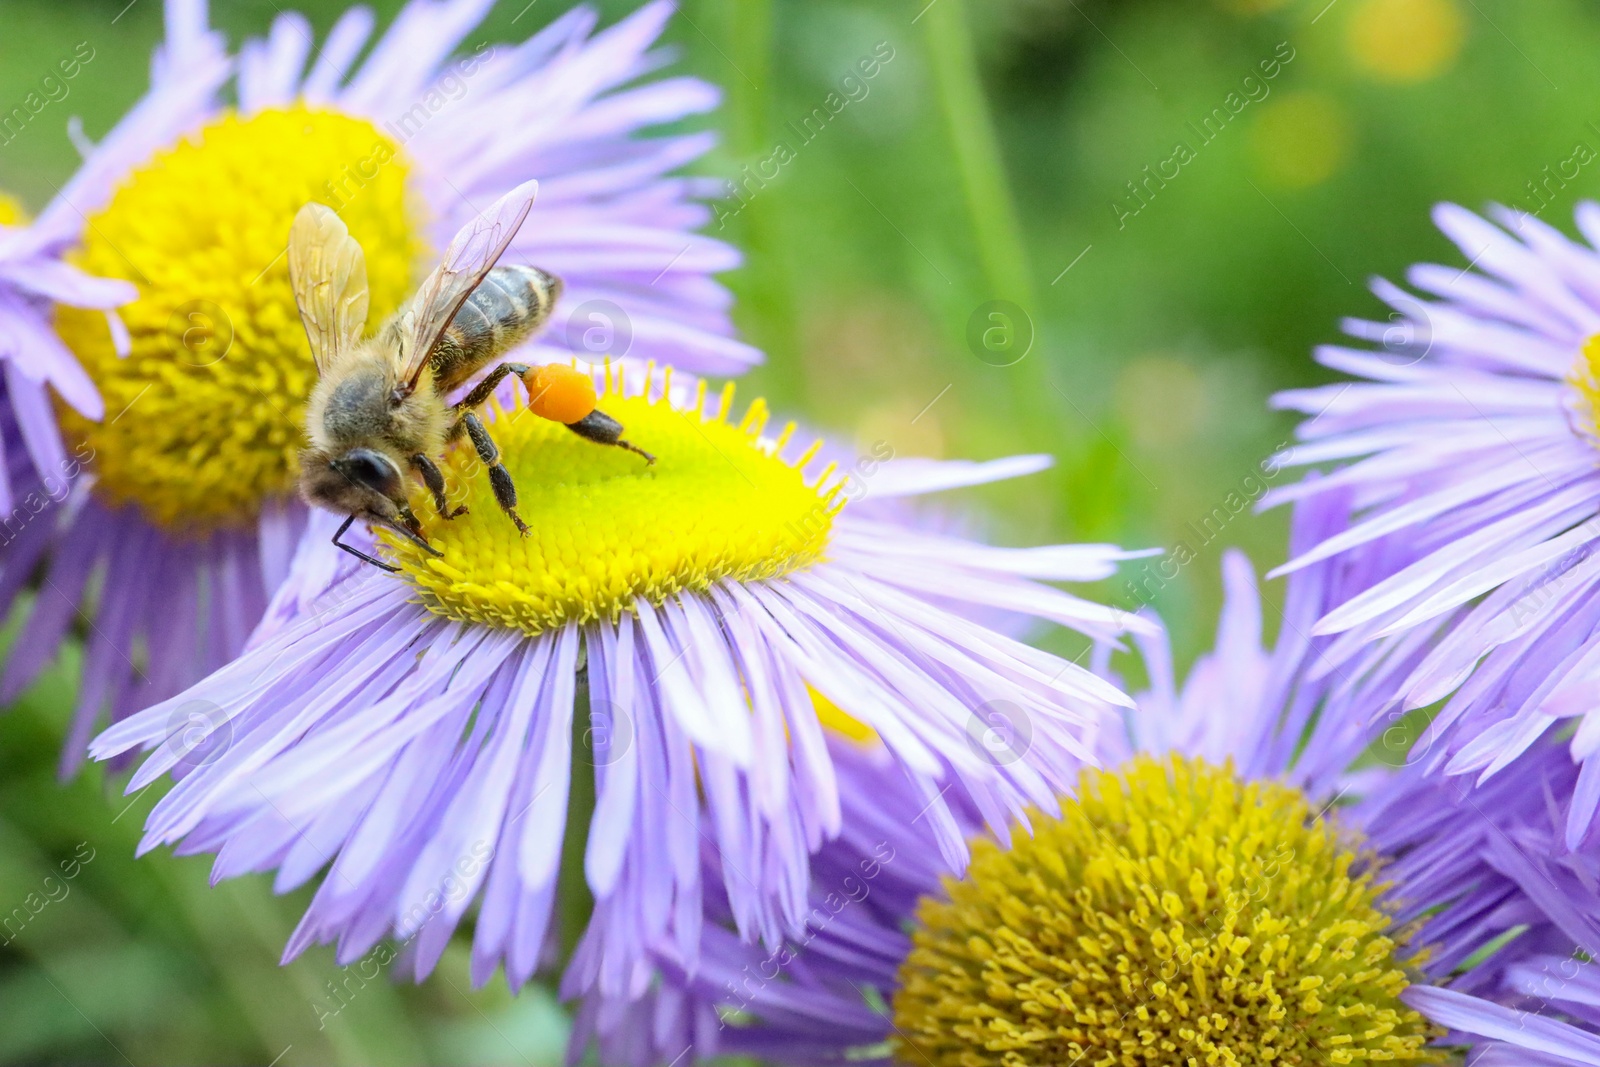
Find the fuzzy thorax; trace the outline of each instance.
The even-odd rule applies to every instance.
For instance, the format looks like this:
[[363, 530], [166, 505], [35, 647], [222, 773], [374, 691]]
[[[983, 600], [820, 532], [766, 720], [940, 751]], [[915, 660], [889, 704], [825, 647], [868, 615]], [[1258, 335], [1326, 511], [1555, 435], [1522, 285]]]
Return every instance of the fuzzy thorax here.
[[439, 517], [425, 491], [415, 491], [411, 502], [440, 558], [430, 557], [384, 532], [389, 550], [430, 611], [452, 618], [507, 627], [533, 635], [573, 622], [616, 619], [641, 597], [657, 605], [682, 592], [705, 592], [717, 583], [775, 579], [823, 558], [840, 499], [827, 471], [809, 481], [804, 472], [817, 447], [790, 463], [780, 456], [794, 430], [791, 424], [775, 441], [760, 436], [767, 418], [765, 402], [756, 399], [738, 424], [728, 420], [733, 387], [708, 404], [702, 389], [693, 405], [681, 411], [647, 381], [642, 394], [625, 390], [619, 376], [599, 396], [599, 407], [624, 425], [627, 439], [659, 458], [648, 467], [635, 453], [594, 443], [525, 410], [488, 410], [487, 426], [518, 489], [518, 511], [532, 530], [524, 538], [495, 503], [487, 473], [466, 441], [456, 442], [441, 464], [453, 503], [466, 503], [469, 512], [449, 522]]

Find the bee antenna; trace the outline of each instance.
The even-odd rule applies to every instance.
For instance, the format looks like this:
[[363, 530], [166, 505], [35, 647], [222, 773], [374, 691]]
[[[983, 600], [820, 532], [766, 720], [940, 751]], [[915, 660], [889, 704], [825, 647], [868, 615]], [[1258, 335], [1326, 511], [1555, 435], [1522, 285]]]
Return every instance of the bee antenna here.
[[436, 557], [442, 557], [443, 553], [435, 548], [424, 538], [418, 533], [407, 528], [403, 524], [390, 520], [382, 520], [384, 525], [405, 537], [412, 543], [419, 548]]

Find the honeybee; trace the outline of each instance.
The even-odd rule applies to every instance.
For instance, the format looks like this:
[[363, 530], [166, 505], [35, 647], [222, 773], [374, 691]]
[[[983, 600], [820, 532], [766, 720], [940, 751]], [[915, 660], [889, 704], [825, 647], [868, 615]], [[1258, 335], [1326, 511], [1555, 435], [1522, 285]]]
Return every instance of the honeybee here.
[[299, 210], [289, 235], [288, 262], [293, 290], [320, 377], [307, 404], [308, 447], [300, 453], [299, 489], [306, 502], [347, 516], [333, 537], [333, 544], [386, 571], [399, 570], [340, 540], [356, 518], [387, 527], [437, 557], [408, 502], [407, 476], [419, 477], [432, 496], [441, 519], [453, 519], [467, 509], [450, 507], [436, 456], [465, 434], [487, 468], [496, 502], [524, 536], [530, 530], [516, 511], [517, 490], [477, 410], [509, 373], [523, 379], [534, 415], [558, 421], [592, 442], [628, 449], [653, 464], [655, 458], [622, 438], [623, 426], [597, 408], [593, 378], [570, 367], [501, 362], [455, 404], [445, 399], [500, 354], [545, 326], [562, 289], [561, 280], [533, 267], [496, 265], [531, 209], [538, 183], [529, 181], [513, 190], [461, 231], [411, 301], [366, 339], [369, 298], [363, 251], [336, 213], [325, 205], [309, 202]]

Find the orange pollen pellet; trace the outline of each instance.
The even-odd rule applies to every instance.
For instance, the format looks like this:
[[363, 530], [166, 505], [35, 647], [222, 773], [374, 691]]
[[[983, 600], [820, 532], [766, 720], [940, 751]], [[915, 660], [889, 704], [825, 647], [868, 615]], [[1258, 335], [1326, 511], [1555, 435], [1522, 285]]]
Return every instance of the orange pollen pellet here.
[[598, 398], [592, 376], [570, 366], [557, 364], [546, 364], [534, 368], [522, 378], [529, 397], [529, 408], [536, 416], [565, 424], [578, 422], [595, 410]]

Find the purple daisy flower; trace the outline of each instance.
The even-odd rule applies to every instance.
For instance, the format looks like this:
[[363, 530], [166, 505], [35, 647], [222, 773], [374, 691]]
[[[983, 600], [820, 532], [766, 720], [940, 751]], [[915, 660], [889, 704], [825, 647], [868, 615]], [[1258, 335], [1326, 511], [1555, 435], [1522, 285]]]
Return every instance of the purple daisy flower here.
[[[1127, 553], [1102, 545], [1006, 549], [919, 529], [894, 517], [899, 499], [1040, 470], [1039, 456], [977, 464], [866, 457], [843, 467], [796, 441], [794, 423], [769, 438], [761, 400], [733, 422], [730, 386], [718, 401], [653, 374], [626, 384], [608, 376], [601, 404], [658, 463], [590, 444], [546, 421], [493, 408], [490, 423], [531, 533], [518, 537], [461, 448], [446, 456], [446, 477], [469, 488], [467, 515], [429, 527], [437, 560], [380, 530], [379, 542], [401, 576], [334, 562], [340, 553], [309, 547], [258, 641], [240, 658], [187, 691], [111, 727], [91, 747], [97, 759], [150, 751], [127, 788], [137, 790], [170, 772], [178, 782], [150, 815], [144, 845], [217, 852], [216, 878], [275, 869], [280, 890], [327, 872], [285, 956], [332, 939], [346, 964], [391, 935], [407, 945], [409, 973], [426, 976], [468, 909], [476, 907], [471, 972], [482, 984], [503, 964], [514, 989], [544, 963], [565, 835], [594, 790], [581, 867], [595, 911], [569, 980], [620, 996], [639, 996], [651, 977], [646, 951], [666, 941], [688, 957], [700, 942], [704, 894], [721, 893], [741, 934], [776, 939], [801, 927], [809, 855], [841, 831], [840, 800], [828, 736], [871, 737], [886, 755], [880, 770], [920, 800], [933, 844], [953, 866], [967, 854], [960, 810], [1001, 825], [1062, 789], [1062, 775], [1093, 755], [1099, 730], [1126, 696], [1092, 672], [972, 620], [979, 611], [1068, 626], [1102, 643], [1145, 623], [1043, 583], [1103, 579]], [[1027, 727], [1025, 752], [983, 743], [995, 718]], [[727, 861], [720, 889], [704, 883], [700, 853], [713, 842]]]
[[1600, 1036], [1534, 1010], [1507, 1007], [1449, 989], [1417, 986], [1409, 997], [1410, 1002], [1439, 1024], [1451, 1030], [1451, 1041], [1473, 1045], [1470, 1067], [1595, 1067], [1600, 1064]]
[[[1570, 738], [1572, 755], [1586, 770], [1570, 799], [1564, 840], [1575, 848], [1589, 836], [1600, 813], [1600, 765], [1592, 762], [1600, 737], [1592, 696], [1600, 671], [1600, 559], [1592, 553], [1600, 510], [1600, 428], [1595, 401], [1600, 395], [1600, 254], [1532, 217], [1497, 209], [1502, 229], [1455, 205], [1441, 205], [1433, 217], [1469, 260], [1466, 268], [1419, 265], [1408, 276], [1425, 300], [1381, 280], [1373, 289], [1394, 310], [1390, 323], [1347, 321], [1346, 332], [1377, 347], [1367, 350], [1330, 346], [1318, 350], [1318, 360], [1359, 380], [1281, 394], [1277, 406], [1309, 413], [1287, 462], [1344, 464], [1328, 476], [1273, 491], [1265, 502], [1304, 501], [1334, 490], [1353, 492], [1358, 517], [1350, 528], [1308, 547], [1275, 573], [1289, 573], [1330, 558], [1385, 557], [1403, 543], [1408, 563], [1331, 608], [1315, 632], [1341, 635], [1335, 659], [1370, 641], [1436, 639], [1436, 646], [1395, 694], [1400, 711], [1442, 704], [1431, 724], [1431, 760], [1450, 774], [1499, 774], [1560, 721], [1578, 719]], [[1600, 206], [1585, 203], [1577, 209], [1577, 226], [1591, 244], [1600, 239]]]
[[[893, 787], [880, 748], [835, 743], [844, 832], [815, 856], [805, 932], [759, 946], [732, 934], [725, 900], [714, 901], [694, 957], [658, 953], [660, 980], [637, 1000], [590, 994], [581, 1009], [573, 1056], [598, 1040], [602, 1063], [665, 1064], [730, 1053], [783, 1063], [1063, 1064], [1119, 1056], [1126, 1063], [1443, 1062], [1439, 1039], [1476, 1045], [1479, 1063], [1595, 1063], [1594, 1007], [1579, 1007], [1595, 979], [1587, 971], [1599, 928], [1587, 863], [1558, 857], [1547, 798], [1573, 779], [1572, 760], [1552, 745], [1478, 793], [1460, 779], [1430, 778], [1371, 738], [1348, 709], [1381, 699], [1423, 652], [1387, 649], [1335, 666], [1322, 657], [1331, 640], [1309, 636], [1316, 618], [1378, 575], [1338, 560], [1304, 568], [1290, 580], [1279, 641], [1267, 651], [1253, 577], [1242, 556], [1231, 552], [1223, 565], [1227, 596], [1215, 646], [1177, 686], [1164, 637], [1140, 641], [1151, 682], [1121, 732], [1103, 736], [1098, 762], [1059, 803], [1035, 812], [1010, 835], [985, 832], [974, 808], [957, 808], [958, 825], [977, 836], [970, 868], [953, 867], [936, 847], [920, 795]], [[1330, 494], [1296, 514], [1295, 550], [1340, 532], [1348, 499]], [[706, 851], [708, 884], [721, 858]], [[1524, 849], [1543, 860], [1519, 864]]]
[[[550, 329], [515, 354], [525, 362], [658, 359], [689, 373], [739, 373], [760, 354], [732, 336], [728, 292], [712, 276], [738, 264], [734, 249], [694, 231], [709, 220], [709, 183], [675, 173], [711, 146], [710, 132], [648, 136], [643, 131], [714, 109], [718, 91], [691, 77], [651, 77], [671, 58], [656, 43], [673, 6], [658, 0], [604, 30], [591, 9], [574, 8], [522, 43], [496, 44], [474, 34], [489, 0], [413, 0], [375, 40], [371, 11], [352, 7], [318, 46], [304, 17], [287, 13], [230, 60], [208, 28], [204, 2], [172, 0], [151, 94], [86, 160], [83, 171], [35, 224], [7, 238], [67, 259], [80, 271], [127, 280], [102, 283], [95, 299], [136, 295], [110, 330], [103, 317], [61, 307], [35, 366], [81, 366], [62, 391], [83, 412], [63, 414], [64, 437], [90, 470], [71, 505], [54, 511], [54, 535], [15, 565], [26, 572], [49, 552], [42, 593], [0, 684], [0, 700], [16, 696], [54, 656], [72, 619], [92, 598], [95, 606], [76, 718], [63, 757], [63, 772], [76, 768], [95, 724], [169, 697], [237, 656], [286, 573], [308, 513], [293, 495], [304, 407], [316, 374], [292, 296], [283, 252], [293, 214], [308, 200], [333, 205], [366, 250], [374, 325], [399, 307], [456, 229], [505, 192], [535, 177], [540, 198], [502, 262], [535, 264], [562, 278], [565, 290]], [[43, 387], [10, 382], [40, 400], [16, 409], [31, 442]], [[231, 70], [235, 106], [225, 106], [218, 92]], [[80, 277], [61, 264], [38, 279]]]
[[[124, 280], [92, 276], [61, 258], [82, 232], [83, 212], [103, 206], [115, 177], [92, 161], [118, 151], [146, 152], [178, 135], [204, 113], [227, 68], [219, 47], [211, 35], [175, 33], [154, 56], [151, 91], [96, 148], [76, 137], [91, 161], [49, 202], [36, 220], [27, 219], [20, 204], [0, 191], [0, 408], [7, 413], [0, 437], [0, 536], [9, 554], [20, 535], [50, 503], [59, 502], [83, 464], [82, 450], [68, 451], [57, 427], [51, 393], [87, 419], [103, 416], [103, 402], [91, 379], [51, 327], [51, 306], [60, 305], [103, 312], [111, 334], [125, 348], [123, 325], [112, 309], [137, 297], [136, 287]], [[86, 59], [76, 56], [61, 61], [65, 69]]]
[[0, 434], [0, 514], [6, 543], [10, 543], [37, 511], [27, 505], [48, 482], [47, 495], [59, 500], [81, 466], [67, 453], [55, 424], [49, 389], [80, 411], [97, 418], [101, 410], [100, 398], [89, 380], [49, 327], [48, 307], [51, 300], [86, 308], [110, 309], [132, 298], [132, 288], [121, 281], [93, 278], [47, 254], [20, 248], [21, 210], [0, 195], [0, 367], [0, 406], [5, 412], [4, 432]]

